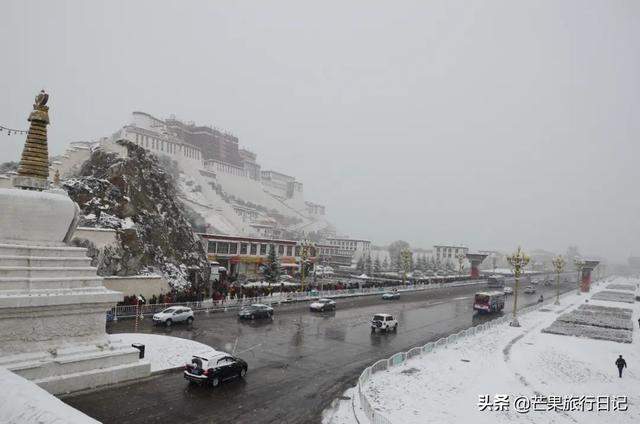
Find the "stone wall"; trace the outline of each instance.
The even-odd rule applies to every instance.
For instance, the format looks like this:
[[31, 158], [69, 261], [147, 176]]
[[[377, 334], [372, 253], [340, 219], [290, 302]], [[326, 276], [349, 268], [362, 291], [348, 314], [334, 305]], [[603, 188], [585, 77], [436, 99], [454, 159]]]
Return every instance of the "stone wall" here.
[[141, 295], [148, 299], [155, 295], [166, 294], [170, 289], [168, 283], [163, 277], [154, 275], [150, 275], [146, 276], [127, 276], [123, 277], [113, 276], [104, 277], [103, 283], [105, 287], [111, 290], [122, 292], [126, 296], [142, 294]]
[[85, 239], [91, 241], [97, 249], [101, 249], [107, 246], [112, 245], [117, 245], [117, 240], [116, 231], [113, 229], [100, 228], [82, 227], [78, 227], [74, 233], [74, 238]]

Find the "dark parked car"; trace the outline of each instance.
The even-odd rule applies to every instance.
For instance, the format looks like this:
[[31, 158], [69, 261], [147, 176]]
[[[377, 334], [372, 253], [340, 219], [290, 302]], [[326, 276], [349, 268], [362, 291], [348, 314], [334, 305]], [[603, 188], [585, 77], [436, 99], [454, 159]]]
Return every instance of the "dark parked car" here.
[[324, 299], [319, 299], [309, 305], [311, 311], [318, 311], [323, 312], [329, 310], [335, 310], [336, 306], [336, 302], [330, 299], [322, 298]]
[[248, 367], [246, 362], [242, 359], [227, 355], [210, 358], [198, 356], [194, 356], [190, 364], [186, 364], [183, 375], [190, 383], [204, 385], [208, 385], [212, 387], [218, 387], [222, 382], [236, 378], [243, 378], [246, 374]]
[[252, 304], [252, 305], [241, 308], [238, 314], [240, 319], [246, 319], [267, 318], [272, 318], [274, 312], [273, 308], [267, 305], [261, 304]]

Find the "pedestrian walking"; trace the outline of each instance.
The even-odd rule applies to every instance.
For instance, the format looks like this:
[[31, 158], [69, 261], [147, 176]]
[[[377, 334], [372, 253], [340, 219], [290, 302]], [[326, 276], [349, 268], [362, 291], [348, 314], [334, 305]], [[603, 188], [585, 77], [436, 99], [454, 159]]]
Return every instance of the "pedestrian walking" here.
[[622, 370], [627, 367], [626, 361], [623, 359], [622, 355], [619, 355], [619, 357], [616, 361], [615, 363], [618, 368], [620, 379], [622, 376]]

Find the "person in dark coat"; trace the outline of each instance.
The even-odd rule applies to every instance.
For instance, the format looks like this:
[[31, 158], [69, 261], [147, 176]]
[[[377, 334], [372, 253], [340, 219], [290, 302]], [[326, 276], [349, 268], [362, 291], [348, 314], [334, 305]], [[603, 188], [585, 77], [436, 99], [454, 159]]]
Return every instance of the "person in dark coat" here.
[[618, 368], [620, 379], [622, 376], [622, 370], [627, 367], [626, 361], [623, 359], [622, 355], [619, 355], [619, 357], [616, 361], [615, 363]]

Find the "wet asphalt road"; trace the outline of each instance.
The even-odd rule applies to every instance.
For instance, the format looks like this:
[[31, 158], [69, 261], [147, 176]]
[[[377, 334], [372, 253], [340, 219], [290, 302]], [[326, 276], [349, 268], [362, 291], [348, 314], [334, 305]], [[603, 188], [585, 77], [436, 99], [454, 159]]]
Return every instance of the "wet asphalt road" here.
[[[63, 399], [68, 404], [105, 423], [292, 423], [319, 422], [324, 408], [355, 382], [362, 369], [377, 360], [456, 332], [501, 315], [479, 316], [472, 311], [472, 295], [484, 287], [478, 285], [402, 294], [400, 300], [384, 301], [378, 296], [337, 299], [337, 312], [309, 313], [307, 302], [277, 307], [274, 320], [238, 321], [235, 313], [198, 314], [192, 327], [176, 326], [169, 329], [153, 326], [148, 318], [142, 322], [139, 331], [143, 332], [165, 334], [199, 341], [220, 350], [232, 351], [237, 339], [237, 353], [250, 364], [246, 379], [227, 382], [217, 389], [190, 386], [183, 378], [181, 371], [158, 375], [132, 384], [70, 396]], [[393, 313], [400, 323], [397, 333], [370, 333], [369, 322], [373, 313]], [[555, 288], [539, 286], [536, 294], [519, 296], [519, 308], [536, 303], [541, 292], [547, 300], [555, 294]], [[122, 320], [108, 325], [108, 332], [133, 332], [133, 320]], [[513, 296], [508, 296], [505, 313], [512, 310]], [[562, 292], [575, 288], [575, 283], [563, 283]]]

